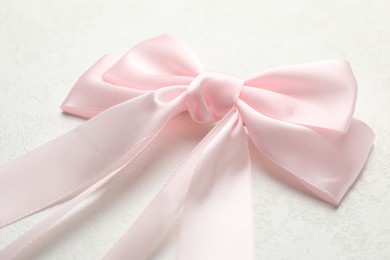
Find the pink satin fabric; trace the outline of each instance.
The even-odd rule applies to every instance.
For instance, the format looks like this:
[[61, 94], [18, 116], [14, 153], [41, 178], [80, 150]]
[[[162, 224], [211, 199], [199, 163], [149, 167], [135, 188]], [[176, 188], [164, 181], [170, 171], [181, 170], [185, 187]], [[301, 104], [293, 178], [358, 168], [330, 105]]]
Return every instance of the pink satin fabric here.
[[67, 200], [62, 207], [0, 252], [0, 259], [14, 258], [27, 246], [59, 222], [68, 211], [121, 172], [123, 168], [148, 146], [172, 117], [185, 111], [198, 123], [216, 123], [214, 127], [172, 176], [137, 220], [106, 256], [107, 259], [146, 259], [175, 217], [182, 211], [182, 220], [177, 258], [182, 260], [215, 259], [254, 259], [252, 240], [252, 213], [250, 159], [245, 128], [254, 144], [274, 167], [275, 171], [303, 190], [334, 205], [338, 205], [364, 166], [373, 142], [374, 134], [366, 124], [353, 118], [357, 92], [356, 82], [348, 63], [341, 60], [325, 61], [271, 69], [247, 79], [216, 71], [204, 70], [194, 54], [180, 41], [169, 35], [162, 35], [138, 44], [122, 57], [106, 56], [101, 59], [79, 79], [62, 105], [64, 112], [91, 119], [62, 136], [0, 167], [0, 226], [4, 226], [58, 203]]

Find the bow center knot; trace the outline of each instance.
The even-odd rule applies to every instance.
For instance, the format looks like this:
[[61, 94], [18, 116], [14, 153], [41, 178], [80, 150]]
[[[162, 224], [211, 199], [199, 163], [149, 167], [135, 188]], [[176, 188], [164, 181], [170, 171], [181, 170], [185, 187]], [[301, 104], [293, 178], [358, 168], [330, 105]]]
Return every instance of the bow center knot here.
[[220, 119], [233, 108], [240, 94], [244, 81], [244, 80], [236, 76], [224, 73], [216, 72], [206, 71], [199, 74], [190, 84], [187, 93], [187, 109], [194, 121], [201, 123], [209, 123]]

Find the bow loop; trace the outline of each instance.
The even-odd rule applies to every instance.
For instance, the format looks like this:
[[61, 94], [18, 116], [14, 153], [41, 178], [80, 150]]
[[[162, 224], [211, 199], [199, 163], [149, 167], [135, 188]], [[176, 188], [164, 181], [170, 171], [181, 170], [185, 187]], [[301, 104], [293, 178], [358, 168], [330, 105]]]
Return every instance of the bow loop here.
[[269, 117], [305, 126], [328, 129], [343, 133], [347, 132], [352, 119], [355, 105], [357, 90], [356, 82], [348, 62], [341, 60], [331, 60], [283, 67], [267, 70], [246, 81], [240, 97], [244, 101], [254, 109]]
[[172, 36], [164, 34], [140, 43], [133, 48], [126, 54], [102, 76], [104, 80], [114, 84], [131, 88], [147, 90], [152, 90], [167, 86], [178, 85], [187, 85], [198, 75], [201, 70], [201, 66], [199, 61], [190, 49], [183, 43]]
[[194, 121], [202, 123], [207, 123], [221, 119], [234, 105], [238, 98], [242, 88], [244, 80], [238, 77], [228, 74], [208, 71], [202, 73], [192, 81], [188, 88], [187, 94], [187, 108]]

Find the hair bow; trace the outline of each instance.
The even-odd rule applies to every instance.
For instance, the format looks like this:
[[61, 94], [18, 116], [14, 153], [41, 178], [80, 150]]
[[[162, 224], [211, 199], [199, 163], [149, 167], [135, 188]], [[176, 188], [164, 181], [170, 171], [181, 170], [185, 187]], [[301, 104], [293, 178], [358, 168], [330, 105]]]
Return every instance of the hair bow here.
[[62, 207], [0, 252], [0, 259], [11, 258], [53, 226], [70, 210], [121, 172], [159, 133], [171, 118], [186, 110], [193, 120], [200, 123], [216, 123], [213, 128], [196, 147], [185, 161], [171, 177], [140, 216], [105, 257], [109, 259], [143, 259], [149, 256], [154, 246], [178, 214], [182, 211], [178, 259], [253, 259], [252, 216], [250, 157], [248, 149], [247, 134], [268, 161], [292, 183], [309, 193], [334, 205], [339, 203], [358, 175], [366, 161], [375, 135], [366, 124], [353, 118], [357, 89], [356, 82], [348, 63], [342, 59], [282, 67], [264, 71], [248, 79], [217, 71], [203, 69], [195, 55], [180, 41], [169, 35], [162, 35], [140, 43], [122, 57], [107, 55], [102, 58], [79, 79], [62, 105], [64, 112], [91, 119], [58, 138], [0, 167], [0, 226], [4, 226], [65, 200]]

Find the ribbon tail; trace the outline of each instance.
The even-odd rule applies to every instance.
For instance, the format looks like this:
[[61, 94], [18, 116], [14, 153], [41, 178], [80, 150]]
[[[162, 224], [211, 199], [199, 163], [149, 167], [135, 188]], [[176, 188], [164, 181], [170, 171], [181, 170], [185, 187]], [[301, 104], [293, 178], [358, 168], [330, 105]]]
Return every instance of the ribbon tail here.
[[230, 260], [243, 259], [247, 260], [254, 259], [252, 227], [252, 204], [250, 158], [245, 130], [239, 113], [235, 110], [222, 130], [215, 139], [211, 147], [204, 153], [193, 177], [188, 197], [186, 202], [180, 234], [178, 258], [183, 260], [212, 259], [219, 259]]
[[[70, 200], [68, 201], [57, 210], [25, 233], [0, 251], [0, 259], [12, 259], [20, 255], [19, 254], [23, 253], [23, 250], [45, 233], [49, 231], [58, 223], [63, 219], [75, 208], [85, 199], [91, 194], [106, 184], [114, 177], [127, 165], [140, 153], [136, 153], [126, 164], [114, 171], [110, 173], [88, 188]], [[141, 152], [142, 150], [138, 151]]]
[[165, 88], [120, 104], [109, 109], [77, 127], [64, 135], [0, 167], [0, 228], [50, 206], [76, 195], [125, 163], [129, 155], [134, 154], [143, 149], [148, 142], [159, 132], [172, 116], [180, 112], [185, 97], [181, 88]]
[[[216, 214], [220, 219], [215, 223], [209, 219], [204, 219], [212, 222], [202, 225], [199, 220], [194, 219], [194, 228], [189, 229], [187, 224], [183, 223], [180, 241], [179, 259], [207, 259], [211, 256], [217, 256], [212, 259], [253, 259], [252, 254], [251, 185], [250, 180], [249, 158], [246, 141], [246, 137], [243, 128], [236, 111], [232, 110], [217, 124], [194, 150], [188, 159], [168, 181], [133, 225], [123, 236], [107, 255], [105, 259], [146, 259], [163, 236], [169, 226], [173, 221], [187, 199], [191, 201], [195, 198], [194, 189], [203, 194], [204, 205], [211, 211], [209, 215]], [[189, 218], [196, 217], [188, 211], [192, 206], [204, 213], [206, 208], [190, 204], [187, 200], [186, 212], [184, 218], [185, 223]], [[211, 234], [215, 238], [214, 243], [219, 243], [219, 247], [212, 248], [205, 244]], [[197, 240], [188, 241], [194, 231], [201, 232], [197, 229], [202, 229], [202, 235]], [[198, 178], [206, 178], [210, 186], [201, 187]], [[229, 152], [224, 156], [226, 146], [223, 144], [229, 140]], [[213, 225], [218, 229], [206, 229]], [[212, 198], [207, 199], [211, 194]], [[233, 256], [231, 251], [235, 251]]]

